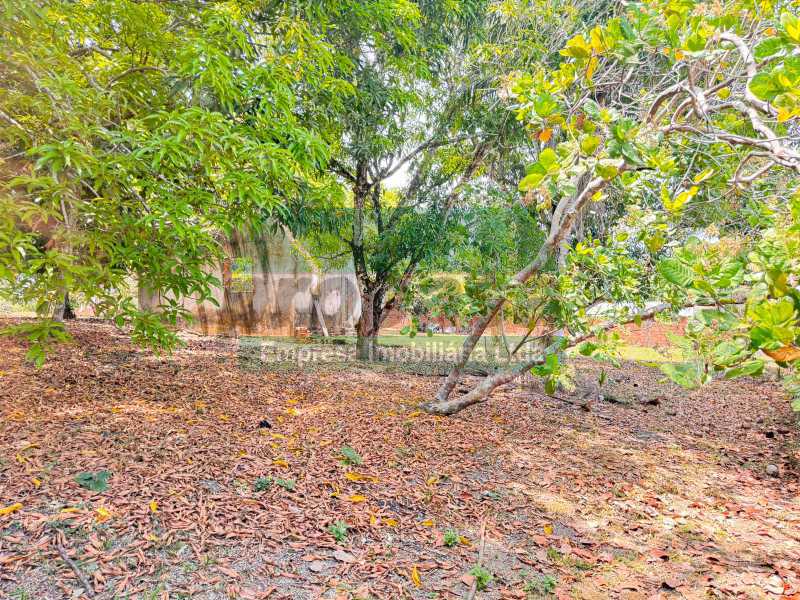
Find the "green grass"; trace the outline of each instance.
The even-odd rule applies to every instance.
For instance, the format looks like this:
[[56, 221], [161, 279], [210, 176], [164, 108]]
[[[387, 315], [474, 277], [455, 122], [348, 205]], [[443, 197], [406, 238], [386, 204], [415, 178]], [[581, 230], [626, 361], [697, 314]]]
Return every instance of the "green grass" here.
[[[436, 334], [429, 336], [422, 334], [412, 337], [396, 334], [388, 334], [378, 336], [378, 344], [385, 347], [404, 347], [442, 349], [446, 351], [455, 351], [461, 348], [466, 336], [455, 334]], [[667, 348], [661, 351], [650, 347], [624, 344], [620, 347], [620, 359], [642, 362], [673, 362], [682, 360], [680, 352], [674, 348]], [[503, 344], [498, 337], [486, 336], [479, 341], [479, 345], [486, 344], [491, 348], [496, 344]], [[513, 348], [522, 338], [521, 336], [507, 336], [508, 343]], [[337, 338], [349, 344], [355, 344], [355, 337], [339, 336]]]

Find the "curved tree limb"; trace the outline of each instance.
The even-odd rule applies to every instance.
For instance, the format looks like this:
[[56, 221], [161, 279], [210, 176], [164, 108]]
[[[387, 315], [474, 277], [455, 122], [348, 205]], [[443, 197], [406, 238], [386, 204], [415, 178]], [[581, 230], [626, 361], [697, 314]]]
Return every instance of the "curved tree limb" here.
[[436, 401], [423, 405], [423, 409], [430, 413], [440, 415], [451, 415], [472, 405], [486, 401], [491, 393], [497, 388], [510, 382], [537, 365], [543, 364], [548, 354], [572, 347], [596, 335], [600, 332], [640, 319], [644, 320], [652, 318], [657, 314], [668, 309], [671, 305], [662, 303], [640, 312], [623, 321], [609, 321], [589, 333], [575, 337], [569, 339], [566, 348], [559, 342], [554, 343], [543, 349], [541, 353], [526, 361], [520, 363], [511, 368], [486, 378], [477, 386], [465, 395], [445, 401]]

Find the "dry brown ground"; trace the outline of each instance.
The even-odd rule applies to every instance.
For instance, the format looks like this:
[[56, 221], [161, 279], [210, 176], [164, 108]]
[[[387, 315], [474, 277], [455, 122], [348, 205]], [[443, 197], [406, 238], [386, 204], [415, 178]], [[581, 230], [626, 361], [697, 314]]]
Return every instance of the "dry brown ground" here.
[[[526, 384], [504, 389], [489, 402], [450, 418], [431, 417], [416, 410], [435, 388], [437, 379], [357, 366], [243, 369], [232, 343], [198, 337], [171, 357], [160, 358], [135, 348], [111, 326], [84, 322], [71, 325], [76, 339], [38, 371], [23, 363], [24, 346], [0, 337], [0, 509], [23, 505], [0, 518], [0, 598], [61, 599], [86, 595], [74, 571], [57, 552], [60, 545], [100, 598], [463, 598], [481, 545], [480, 530], [485, 525], [483, 562], [495, 578], [477, 598], [537, 598], [547, 590], [545, 575], [557, 582], [554, 594], [561, 598], [747, 598], [800, 597], [800, 487], [797, 480], [798, 434], [794, 418], [777, 384], [757, 381], [719, 382], [690, 394], [661, 382], [658, 372], [630, 364], [610, 371], [613, 395], [632, 403], [598, 403], [591, 414], [538, 393]], [[96, 494], [77, 485], [77, 473], [110, 470], [108, 490]], [[295, 481], [294, 491], [275, 486], [255, 492], [253, 482], [264, 475]], [[351, 525], [347, 542], [338, 546], [326, 528], [337, 519]], [[338, 450], [346, 444], [359, 451], [364, 465], [342, 465]], [[447, 529], [455, 529], [463, 538], [453, 549], [442, 544]], [[769, 463], [779, 467], [779, 478], [765, 474]], [[586, 362], [581, 369], [598, 371], [598, 364]]]

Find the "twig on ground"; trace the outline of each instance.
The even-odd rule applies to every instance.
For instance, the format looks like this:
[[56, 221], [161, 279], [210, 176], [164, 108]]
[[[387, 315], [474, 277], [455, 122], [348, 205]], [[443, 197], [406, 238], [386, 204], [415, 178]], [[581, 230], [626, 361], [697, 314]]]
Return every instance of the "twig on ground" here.
[[94, 589], [76, 563], [69, 557], [65, 548], [61, 545], [57, 543], [57, 549], [59, 554], [62, 559], [73, 571], [81, 584], [85, 589], [88, 596], [91, 598], [95, 597]]

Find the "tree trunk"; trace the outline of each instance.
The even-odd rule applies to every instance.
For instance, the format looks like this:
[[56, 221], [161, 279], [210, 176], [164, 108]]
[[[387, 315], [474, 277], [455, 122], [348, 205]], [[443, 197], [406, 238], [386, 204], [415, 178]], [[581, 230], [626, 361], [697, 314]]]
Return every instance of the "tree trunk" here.
[[53, 308], [51, 319], [57, 322], [62, 322], [66, 319], [75, 319], [75, 314], [70, 303], [68, 290], [60, 294], [60, 301], [57, 302]]
[[51, 320], [58, 322], [63, 322], [64, 320], [66, 308], [66, 299], [64, 295], [61, 295], [61, 300], [56, 303], [53, 309], [51, 316]]
[[[594, 193], [605, 185], [606, 181], [601, 178], [591, 179], [574, 197], [563, 198], [555, 209], [548, 238], [542, 245], [533, 261], [515, 275], [512, 281], [516, 284], [522, 284], [544, 268], [550, 258], [558, 249], [562, 240], [567, 237], [581, 208], [586, 204]], [[426, 411], [439, 413], [439, 409], [435, 405], [440, 404], [444, 407], [447, 400], [463, 374], [464, 368], [469, 358], [488, 325], [508, 300], [504, 297], [500, 297], [488, 304], [487, 313], [473, 324], [470, 334], [465, 340], [460, 353], [448, 376], [438, 390], [434, 402], [426, 404]]]
[[377, 338], [383, 314], [382, 294], [372, 286], [361, 284], [361, 313], [356, 328], [357, 335], [356, 350], [356, 356], [358, 360], [371, 361], [377, 359]]
[[69, 296], [69, 292], [66, 292], [64, 299], [64, 307], [63, 318], [67, 320], [75, 319], [76, 315], [72, 306]]
[[375, 334], [367, 333], [362, 333], [359, 329], [357, 333], [356, 350], [356, 356], [358, 360], [367, 361], [373, 361], [377, 354], [377, 337]]
[[441, 401], [437, 400], [423, 405], [423, 410], [432, 414], [441, 415], [452, 415], [474, 404], [485, 401], [493, 390], [513, 380], [536, 365], [542, 363], [547, 350], [543, 355], [515, 366], [512, 368], [487, 377], [468, 393], [452, 399]]

